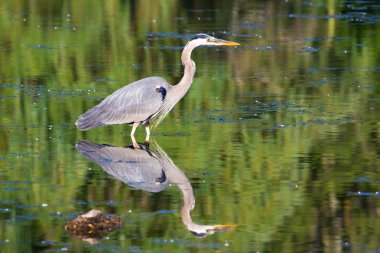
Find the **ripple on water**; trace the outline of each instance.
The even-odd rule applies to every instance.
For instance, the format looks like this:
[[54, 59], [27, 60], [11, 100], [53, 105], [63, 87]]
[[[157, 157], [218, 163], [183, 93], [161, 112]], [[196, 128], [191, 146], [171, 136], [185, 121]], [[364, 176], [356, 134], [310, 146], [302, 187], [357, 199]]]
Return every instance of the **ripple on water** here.
[[315, 41], [332, 40], [342, 40], [349, 39], [349, 37], [337, 36], [316, 36], [318, 37], [313, 37], [303, 38], [304, 41]]
[[37, 217], [33, 215], [17, 215], [15, 218], [15, 220], [24, 221], [37, 220]]
[[351, 71], [378, 71], [380, 70], [380, 66], [369, 66], [367, 67], [355, 67], [357, 68], [349, 67], [314, 67], [308, 68], [309, 73], [310, 72], [325, 71], [340, 71], [344, 70]]
[[262, 23], [248, 22], [242, 22], [241, 24], [237, 25], [231, 26], [231, 28], [236, 29], [242, 29], [240, 28], [249, 29], [258, 29], [265, 28], [265, 25], [261, 24]]
[[152, 32], [148, 32], [147, 34], [149, 38], [166, 37], [172, 38], [176, 38], [187, 39], [191, 37], [191, 35], [187, 34], [183, 34], [171, 32], [156, 32], [158, 33]]
[[309, 46], [304, 48], [303, 47], [302, 51], [305, 52], [315, 53], [321, 51], [319, 49], [314, 47]]
[[351, 23], [356, 24], [371, 24], [378, 23], [380, 19], [378, 16], [365, 12], [347, 12], [343, 14], [329, 15], [320, 15], [298, 14], [289, 14], [288, 16], [289, 18], [302, 19], [330, 19], [345, 20]]
[[377, 192], [365, 192], [359, 191], [357, 192], [348, 192], [347, 194], [350, 196], [355, 196], [370, 197], [380, 197], [380, 192], [376, 191]]
[[309, 1], [305, 1], [301, 3], [304, 5], [315, 7], [325, 7], [328, 5], [324, 3], [311, 2]]
[[23, 45], [31, 48], [32, 48], [44, 50], [57, 50], [62, 48], [59, 47], [53, 47], [45, 45], [39, 44], [25, 44], [27, 45]]
[[157, 239], [153, 239], [154, 244], [155, 243], [162, 244], [174, 244], [185, 245], [190, 248], [203, 248], [218, 249], [225, 248], [227, 244], [223, 243], [194, 243], [191, 241], [183, 239], [173, 238], [169, 239], [165, 238], [155, 238]]

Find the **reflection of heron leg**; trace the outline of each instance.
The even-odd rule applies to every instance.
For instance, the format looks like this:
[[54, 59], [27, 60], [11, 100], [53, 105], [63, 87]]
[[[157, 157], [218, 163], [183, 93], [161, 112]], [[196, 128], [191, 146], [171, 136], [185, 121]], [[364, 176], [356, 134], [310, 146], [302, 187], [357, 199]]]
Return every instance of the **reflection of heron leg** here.
[[132, 130], [130, 135], [132, 140], [133, 147], [135, 148], [139, 148], [139, 146], [134, 136], [134, 134], [136, 130], [136, 129], [139, 125], [139, 123], [135, 123], [137, 122], [133, 123]]
[[146, 133], [145, 143], [143, 143], [147, 146], [149, 146], [150, 132], [149, 125], [148, 123], [145, 127]]

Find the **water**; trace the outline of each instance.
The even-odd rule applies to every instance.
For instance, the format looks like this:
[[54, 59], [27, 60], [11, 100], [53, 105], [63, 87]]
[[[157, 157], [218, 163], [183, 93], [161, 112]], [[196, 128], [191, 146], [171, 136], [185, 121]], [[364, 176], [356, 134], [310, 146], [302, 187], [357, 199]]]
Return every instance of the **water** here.
[[[376, 1], [209, 1], [205, 2], [153, 1], [94, 3], [90, 1], [37, 2], [1, 1], [0, 6], [0, 182], [0, 252], [11, 252], [307, 252], [378, 252], [380, 248], [379, 198], [380, 166], [380, 61], [378, 57], [380, 41], [380, 7]], [[178, 170], [182, 172], [190, 185], [195, 199], [195, 206], [191, 213], [192, 221], [198, 224], [236, 224], [234, 228], [199, 238], [190, 233], [181, 216], [184, 195], [174, 182], [158, 193], [137, 189], [135, 184], [126, 184], [116, 179], [75, 149], [80, 140], [122, 148], [130, 145], [129, 126], [106, 127], [80, 132], [73, 124], [79, 115], [121, 86], [147, 76], [158, 75], [174, 84], [180, 79], [183, 70], [179, 61], [181, 51], [190, 35], [200, 32], [242, 43], [238, 48], [197, 48], [192, 57], [197, 65], [197, 73], [191, 90], [154, 132], [154, 141]], [[63, 229], [67, 221], [92, 209], [98, 209], [124, 220], [121, 228], [106, 235], [94, 244], [76, 238]], [[139, 129], [136, 137], [140, 141], [144, 140], [144, 129]], [[106, 164], [114, 161], [107, 157], [100, 161]]]

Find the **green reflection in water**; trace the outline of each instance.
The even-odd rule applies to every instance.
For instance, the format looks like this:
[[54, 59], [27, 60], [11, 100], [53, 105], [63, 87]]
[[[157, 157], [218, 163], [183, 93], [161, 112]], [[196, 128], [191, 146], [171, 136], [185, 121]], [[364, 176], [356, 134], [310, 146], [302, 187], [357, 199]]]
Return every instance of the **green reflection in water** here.
[[[379, 10], [375, 2], [359, 3], [336, 1], [279, 3], [275, 1], [216, 1], [184, 3], [177, 1], [108, 1], [103, 3], [90, 1], [0, 1], [0, 112], [0, 177], [1, 183], [0, 214], [0, 245], [4, 252], [29, 252], [43, 250], [100, 251], [71, 237], [63, 229], [65, 222], [75, 214], [97, 208], [124, 217], [126, 222], [122, 229], [113, 233], [98, 246], [110, 251], [160, 251], [305, 252], [374, 251], [379, 249], [379, 187], [380, 127], [379, 57], [380, 43]], [[180, 78], [182, 73], [179, 57], [187, 35], [204, 32], [231, 39], [244, 45], [240, 48], [231, 50], [211, 48], [196, 49], [193, 56], [198, 68], [193, 87], [156, 130], [155, 139], [185, 173], [193, 187], [197, 205], [191, 215], [201, 224], [215, 224], [223, 220], [240, 225], [235, 230], [217, 234], [201, 239], [193, 238], [178, 220], [182, 201], [180, 193], [171, 187], [158, 195], [135, 190], [108, 177], [94, 164], [87, 161], [75, 151], [75, 143], [81, 139], [118, 146], [128, 145], [130, 128], [126, 126], [103, 127], [82, 133], [72, 125], [79, 115], [122, 85], [150, 75], [161, 75], [174, 85]], [[360, 14], [360, 7], [364, 7], [365, 16]], [[138, 131], [138, 137], [143, 138], [143, 131]], [[174, 210], [167, 213], [159, 210]]]

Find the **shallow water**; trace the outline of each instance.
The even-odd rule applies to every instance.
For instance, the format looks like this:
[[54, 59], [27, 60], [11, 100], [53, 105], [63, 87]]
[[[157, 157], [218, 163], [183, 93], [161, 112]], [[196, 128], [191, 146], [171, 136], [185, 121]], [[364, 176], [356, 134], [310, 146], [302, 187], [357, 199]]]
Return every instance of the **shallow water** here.
[[[0, 252], [320, 252], [378, 252], [380, 248], [380, 82], [380, 5], [375, 1], [196, 1], [146, 1], [128, 2], [116, 0], [101, 4], [90, 1], [0, 1], [0, 181]], [[169, 161], [160, 167], [169, 174], [172, 167], [188, 187], [183, 192], [175, 180], [155, 193], [140, 188], [143, 182], [122, 182], [102, 167], [109, 165], [147, 165], [133, 158], [126, 147], [131, 144], [128, 126], [101, 127], [82, 133], [73, 125], [79, 115], [121, 86], [147, 76], [158, 75], [175, 84], [181, 77], [183, 70], [179, 60], [182, 49], [190, 36], [200, 32], [239, 42], [242, 46], [234, 48], [197, 48], [192, 57], [198, 66], [192, 89], [154, 131], [152, 152]], [[66, 222], [92, 209], [98, 209], [124, 220], [121, 228], [106, 235], [95, 244], [81, 240], [64, 230]], [[199, 238], [190, 233], [181, 213], [185, 194], [192, 189], [196, 207], [190, 213], [193, 222], [204, 225], [221, 224], [236, 224], [234, 228]], [[116, 159], [109, 155], [93, 162], [76, 145], [80, 140], [117, 147], [128, 156]], [[141, 142], [144, 138], [144, 129], [139, 129], [136, 136]], [[155, 179], [161, 178], [160, 169]]]

